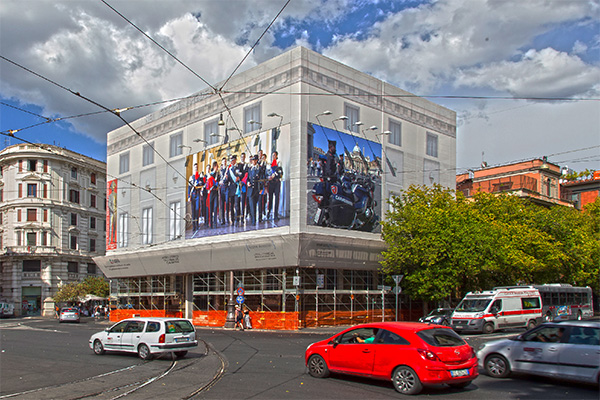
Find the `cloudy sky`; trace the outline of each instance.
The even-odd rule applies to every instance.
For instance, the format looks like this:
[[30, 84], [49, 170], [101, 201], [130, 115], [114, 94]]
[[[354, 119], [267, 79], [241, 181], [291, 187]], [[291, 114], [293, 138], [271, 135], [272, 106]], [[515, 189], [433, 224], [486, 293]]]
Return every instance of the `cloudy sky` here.
[[[189, 95], [207, 87], [201, 79], [214, 84], [228, 77], [283, 7], [283, 11], [240, 67], [240, 72], [300, 44], [458, 112], [457, 173], [479, 166], [484, 159], [490, 166], [547, 155], [551, 161], [578, 171], [600, 168], [600, 0], [441, 0], [437, 1], [333, 0], [273, 0], [67, 0], [1, 0], [0, 11], [0, 131], [18, 130], [15, 136], [34, 142], [57, 144], [105, 161], [105, 134], [123, 122], [102, 110], [65, 89], [78, 93], [106, 107], [113, 108], [148, 105], [122, 114], [129, 122], [156, 109], [149, 105]], [[133, 24], [155, 40], [195, 73], [189, 71], [135, 28]], [[0, 136], [0, 149], [19, 140]]]

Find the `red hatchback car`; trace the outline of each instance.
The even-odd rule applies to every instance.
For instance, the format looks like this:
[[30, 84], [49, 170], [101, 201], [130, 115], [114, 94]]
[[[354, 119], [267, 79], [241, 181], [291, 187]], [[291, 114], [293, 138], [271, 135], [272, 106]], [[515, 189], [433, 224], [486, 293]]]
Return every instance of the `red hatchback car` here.
[[403, 394], [417, 394], [422, 390], [424, 385], [447, 384], [454, 387], [463, 388], [470, 384], [478, 375], [477, 359], [473, 350], [463, 339], [450, 328], [445, 326], [413, 322], [383, 322], [358, 325], [343, 331], [330, 338], [310, 345], [305, 352], [305, 362], [311, 375], [320, 378], [326, 377], [332, 372], [361, 376], [385, 380], [391, 380], [396, 390]]

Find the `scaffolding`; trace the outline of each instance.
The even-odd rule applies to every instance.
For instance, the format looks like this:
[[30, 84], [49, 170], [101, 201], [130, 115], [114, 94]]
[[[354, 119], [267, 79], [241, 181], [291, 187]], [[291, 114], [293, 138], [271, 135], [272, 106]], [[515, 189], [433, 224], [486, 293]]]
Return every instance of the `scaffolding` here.
[[190, 274], [192, 295], [184, 293], [184, 276], [178, 275], [154, 276], [113, 280], [111, 284], [111, 295], [117, 309], [129, 309], [140, 310], [139, 315], [152, 311], [184, 315], [184, 299], [191, 299], [195, 323], [217, 326], [224, 321], [228, 303], [238, 295], [229, 292], [231, 275], [233, 279], [234, 292], [243, 287], [243, 306], [261, 320], [266, 320], [272, 314], [277, 314], [278, 318], [296, 318], [298, 327], [350, 324], [365, 322], [391, 320], [395, 319], [395, 296], [381, 284], [383, 277], [375, 270], [351, 270], [310, 268], [280, 268], [249, 270], [224, 271]]

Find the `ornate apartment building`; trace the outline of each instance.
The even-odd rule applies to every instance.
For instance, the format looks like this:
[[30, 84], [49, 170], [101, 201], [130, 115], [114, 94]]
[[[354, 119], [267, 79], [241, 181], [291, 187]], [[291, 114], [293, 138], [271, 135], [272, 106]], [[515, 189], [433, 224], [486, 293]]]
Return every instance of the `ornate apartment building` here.
[[61, 285], [82, 280], [89, 276], [102, 275], [91, 257], [105, 254], [106, 188], [106, 164], [102, 162], [59, 147], [44, 144], [38, 145], [21, 144], [6, 147], [0, 153], [0, 300], [15, 304], [15, 315], [41, 314], [44, 300], [53, 296]]

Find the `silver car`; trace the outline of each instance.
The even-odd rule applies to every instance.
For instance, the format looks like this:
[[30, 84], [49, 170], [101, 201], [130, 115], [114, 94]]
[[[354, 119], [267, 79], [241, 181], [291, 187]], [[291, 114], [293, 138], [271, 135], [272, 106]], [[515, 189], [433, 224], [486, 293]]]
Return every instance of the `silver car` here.
[[59, 323], [66, 322], [75, 322], [79, 323], [80, 321], [80, 313], [78, 309], [74, 307], [67, 307], [61, 309], [59, 317]]
[[98, 355], [102, 355], [107, 351], [130, 352], [137, 353], [143, 360], [148, 360], [159, 354], [171, 352], [177, 357], [184, 357], [190, 349], [198, 346], [195, 329], [190, 320], [179, 318], [160, 318], [132, 318], [123, 320], [101, 332], [92, 335], [89, 341], [90, 348]]
[[506, 377], [512, 372], [524, 373], [596, 384], [600, 384], [600, 322], [588, 321], [564, 321], [566, 322], [545, 323], [513, 338], [491, 341], [481, 346], [477, 353], [480, 368], [486, 371], [491, 377], [500, 378]]

